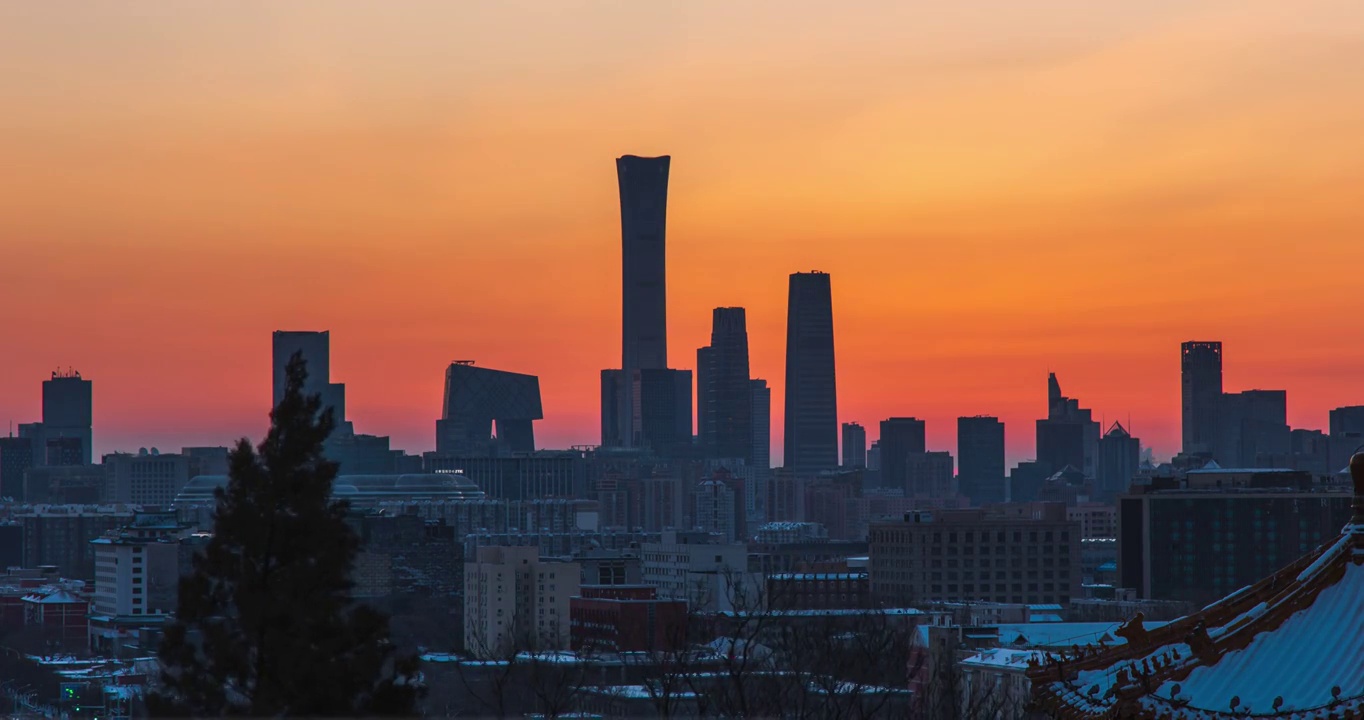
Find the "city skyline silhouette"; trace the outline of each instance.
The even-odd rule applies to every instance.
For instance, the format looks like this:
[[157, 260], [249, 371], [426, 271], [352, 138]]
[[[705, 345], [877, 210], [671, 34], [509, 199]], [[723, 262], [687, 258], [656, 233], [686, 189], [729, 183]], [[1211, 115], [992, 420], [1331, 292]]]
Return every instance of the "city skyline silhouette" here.
[[[1032, 422], [1045, 416], [1048, 371], [1106, 427], [1118, 419], [1161, 457], [1177, 451], [1180, 438], [1179, 342], [1222, 340], [1227, 389], [1287, 389], [1290, 425], [1326, 429], [1328, 409], [1364, 401], [1363, 346], [1349, 326], [1360, 300], [1336, 275], [1362, 259], [1358, 127], [1364, 108], [1349, 100], [1359, 9], [1322, 3], [1289, 11], [1264, 2], [1229, 9], [1213, 4], [1071, 12], [1067, 21], [1003, 7], [988, 23], [970, 12], [924, 9], [920, 30], [879, 29], [876, 13], [796, 7], [770, 30], [755, 10], [702, 7], [666, 19], [729, 29], [696, 48], [694, 65], [633, 52], [653, 40], [674, 51], [689, 45], [686, 33], [653, 28], [657, 10], [634, 9], [595, 31], [639, 30], [613, 47], [592, 33], [552, 41], [551, 20], [591, 28], [594, 13], [542, 20], [495, 8], [460, 25], [457, 37], [522, 26], [526, 36], [506, 49], [450, 41], [441, 11], [400, 43], [381, 19], [355, 8], [314, 29], [297, 10], [172, 9], [149, 25], [115, 8], [101, 17], [115, 32], [82, 31], [60, 7], [7, 12], [0, 37], [15, 65], [42, 71], [9, 78], [8, 129], [0, 143], [13, 168], [0, 183], [0, 223], [6, 240], [0, 299], [12, 310], [0, 372], [0, 414], [17, 424], [39, 416], [41, 383], [55, 367], [74, 367], [94, 383], [95, 452], [231, 442], [260, 434], [270, 398], [270, 334], [276, 330], [331, 330], [333, 378], [348, 387], [347, 408], [359, 431], [386, 434], [408, 451], [432, 450], [446, 366], [456, 359], [541, 377], [545, 416], [535, 435], [543, 448], [596, 443], [600, 433], [598, 372], [620, 362], [619, 216], [612, 157], [672, 155], [668, 216], [668, 366], [695, 370], [695, 349], [708, 343], [713, 307], [746, 308], [752, 377], [769, 381], [773, 418], [783, 418], [787, 275], [817, 269], [832, 274], [839, 419], [873, 428], [890, 416], [926, 419], [929, 449], [955, 449], [956, 417], [991, 414], [1004, 420], [1009, 463], [1033, 456]], [[264, 40], [313, 38], [297, 53]], [[156, 42], [158, 22], [177, 29], [178, 43]], [[773, 422], [774, 456], [780, 457], [782, 422]]]

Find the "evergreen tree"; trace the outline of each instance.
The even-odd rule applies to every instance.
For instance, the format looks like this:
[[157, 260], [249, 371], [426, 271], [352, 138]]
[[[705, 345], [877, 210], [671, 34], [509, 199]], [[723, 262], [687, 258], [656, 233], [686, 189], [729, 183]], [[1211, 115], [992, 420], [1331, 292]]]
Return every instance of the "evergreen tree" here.
[[288, 364], [286, 394], [271, 414], [271, 429], [257, 451], [243, 438], [230, 456], [230, 478], [226, 488], [217, 490], [213, 537], [193, 563], [194, 571], [180, 581], [178, 611], [166, 628], [160, 651], [162, 688], [148, 700], [152, 713], [164, 715], [334, 716], [415, 714], [420, 691], [415, 658], [399, 658], [389, 639], [387, 616], [352, 600], [350, 575], [358, 548], [358, 538], [345, 521], [346, 503], [329, 499], [338, 465], [323, 458], [323, 443], [336, 424], [330, 408], [322, 412], [320, 397], [303, 395], [307, 363], [296, 353]]

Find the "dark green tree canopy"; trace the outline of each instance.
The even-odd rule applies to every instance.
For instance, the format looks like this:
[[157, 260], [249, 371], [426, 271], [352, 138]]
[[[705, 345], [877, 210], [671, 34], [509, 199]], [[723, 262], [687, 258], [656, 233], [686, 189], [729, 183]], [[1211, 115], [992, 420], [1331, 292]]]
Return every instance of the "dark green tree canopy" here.
[[213, 536], [193, 563], [193, 573], [181, 579], [177, 614], [167, 627], [160, 651], [162, 688], [148, 700], [151, 711], [163, 715], [337, 716], [414, 714], [420, 693], [415, 658], [399, 658], [390, 642], [386, 615], [352, 600], [350, 575], [358, 549], [357, 536], [344, 520], [347, 503], [330, 500], [338, 466], [323, 457], [323, 443], [336, 425], [330, 408], [323, 410], [319, 396], [303, 396], [307, 363], [296, 353], [288, 365], [286, 394], [271, 414], [271, 428], [257, 449], [242, 438], [230, 456], [230, 478], [226, 487], [218, 490]]

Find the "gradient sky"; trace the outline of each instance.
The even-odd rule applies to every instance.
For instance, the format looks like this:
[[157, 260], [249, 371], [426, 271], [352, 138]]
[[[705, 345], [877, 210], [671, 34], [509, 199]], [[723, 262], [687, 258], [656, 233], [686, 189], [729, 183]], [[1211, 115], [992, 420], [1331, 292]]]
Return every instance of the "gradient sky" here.
[[0, 0], [0, 298], [6, 311], [0, 365], [0, 419], [29, 422], [40, 415], [40, 382], [56, 367], [73, 366], [95, 382], [96, 452], [227, 442], [263, 434], [270, 395], [269, 338], [273, 329], [331, 329], [333, 379], [344, 382], [357, 431], [392, 435], [398, 448], [432, 449], [444, 366], [456, 358], [541, 376], [546, 414], [537, 438], [546, 447], [598, 441], [598, 370], [620, 364], [619, 219], [613, 158], [624, 153], [673, 155], [668, 238], [670, 351], [674, 367], [692, 368], [715, 305], [748, 307], [753, 374], [773, 383], [774, 451], [780, 448], [787, 273], [820, 268], [833, 274], [840, 419], [874, 423], [893, 414], [926, 417], [931, 448], [955, 450], [955, 416], [993, 413], [1005, 418], [1011, 460], [1032, 456], [1032, 421], [1045, 413], [1047, 371], [1106, 421], [1131, 419], [1136, 435], [1168, 456], [1179, 438], [1178, 342], [1224, 339], [1227, 389], [1287, 388], [1292, 425], [1323, 428], [1329, 407], [1364, 402], [1361, 263], [1364, 259], [1364, 2], [990, 0], [973, 2], [601, 2], [569, 1], [48, 3]]

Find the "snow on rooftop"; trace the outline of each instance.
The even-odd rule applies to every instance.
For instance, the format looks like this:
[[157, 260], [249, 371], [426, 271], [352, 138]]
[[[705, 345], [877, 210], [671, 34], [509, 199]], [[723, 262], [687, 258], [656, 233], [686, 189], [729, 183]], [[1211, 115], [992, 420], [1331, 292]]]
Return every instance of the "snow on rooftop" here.
[[[1245, 648], [1228, 652], [1215, 664], [1196, 667], [1180, 684], [1182, 694], [1190, 697], [1192, 706], [1213, 710], [1226, 709], [1232, 697], [1239, 697], [1241, 706], [1259, 712], [1270, 711], [1276, 697], [1283, 696], [1283, 710], [1306, 710], [1332, 701], [1332, 687], [1342, 688], [1344, 698], [1364, 694], [1364, 614], [1359, 611], [1364, 594], [1364, 565], [1349, 563], [1341, 580], [1320, 592], [1312, 604], [1291, 616], [1276, 630], [1257, 634]], [[1156, 694], [1169, 698], [1173, 682], [1166, 682]]]
[[[1113, 622], [1040, 622], [1031, 623], [999, 624], [990, 626], [999, 628], [999, 640], [1001, 644], [1043, 648], [1069, 648], [1074, 645], [1086, 645], [1103, 643], [1109, 645], [1123, 644], [1127, 641], [1115, 634], [1123, 623]], [[1164, 622], [1146, 622], [1145, 627], [1149, 630], [1168, 624]]]
[[1038, 650], [1022, 650], [1007, 648], [990, 648], [961, 660], [960, 664], [965, 666], [995, 669], [1001, 669], [1026, 670], [1031, 660], [1042, 661], [1044, 653]]

